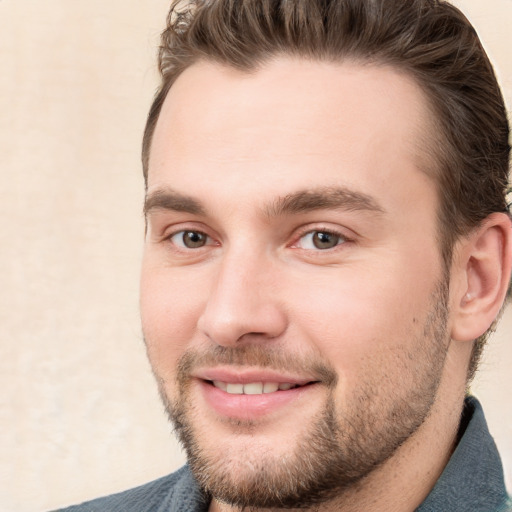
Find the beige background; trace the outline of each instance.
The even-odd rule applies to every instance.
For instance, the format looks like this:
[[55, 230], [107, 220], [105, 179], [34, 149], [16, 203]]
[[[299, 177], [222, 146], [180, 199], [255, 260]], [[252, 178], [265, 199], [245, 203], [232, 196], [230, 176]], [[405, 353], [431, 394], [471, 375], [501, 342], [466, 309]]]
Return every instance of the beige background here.
[[[0, 242], [0, 389], [0, 509], [5, 512], [42, 511], [134, 486], [169, 472], [181, 464], [184, 458], [173, 440], [146, 363], [138, 319], [138, 276], [143, 230], [141, 213], [142, 187], [139, 160], [140, 139], [146, 113], [156, 84], [155, 50], [169, 0], [0, 0]], [[508, 484], [512, 488], [512, 411], [508, 394], [511, 384], [512, 342], [512, 313], [508, 312], [489, 350], [475, 389], [483, 402], [506, 464]], [[458, 2], [477, 27], [498, 70], [510, 106], [512, 97], [512, 64], [509, 54], [512, 38], [512, 0], [467, 0]]]

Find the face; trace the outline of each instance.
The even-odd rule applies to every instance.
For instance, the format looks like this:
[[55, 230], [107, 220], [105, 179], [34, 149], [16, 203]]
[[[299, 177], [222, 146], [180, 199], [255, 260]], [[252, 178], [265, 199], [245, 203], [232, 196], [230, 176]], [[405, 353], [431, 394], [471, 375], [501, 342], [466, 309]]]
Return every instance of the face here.
[[156, 128], [150, 159], [146, 210], [148, 226], [141, 281], [142, 322], [149, 356], [162, 395], [199, 481], [214, 497], [232, 504], [266, 507], [307, 505], [328, 500], [352, 487], [386, 461], [422, 426], [434, 403], [447, 348], [447, 286], [437, 242], [435, 183], [421, 170], [418, 146], [428, 128], [428, 112], [422, 93], [412, 81], [386, 67], [310, 62], [281, 58], [250, 74], [200, 62], [184, 72], [170, 90]]

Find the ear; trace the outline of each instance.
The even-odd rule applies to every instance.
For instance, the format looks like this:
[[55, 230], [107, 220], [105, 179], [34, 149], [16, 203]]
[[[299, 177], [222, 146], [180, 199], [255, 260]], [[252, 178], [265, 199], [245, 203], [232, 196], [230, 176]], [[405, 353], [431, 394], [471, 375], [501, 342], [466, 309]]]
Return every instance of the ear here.
[[457, 283], [454, 287], [455, 293], [452, 304], [452, 339], [459, 341], [472, 341], [481, 335], [487, 330], [498, 315], [506, 296], [509, 284], [512, 261], [512, 224], [508, 215], [503, 213], [494, 213], [487, 217], [475, 231], [461, 241], [456, 251], [452, 268], [452, 274], [456, 279]]

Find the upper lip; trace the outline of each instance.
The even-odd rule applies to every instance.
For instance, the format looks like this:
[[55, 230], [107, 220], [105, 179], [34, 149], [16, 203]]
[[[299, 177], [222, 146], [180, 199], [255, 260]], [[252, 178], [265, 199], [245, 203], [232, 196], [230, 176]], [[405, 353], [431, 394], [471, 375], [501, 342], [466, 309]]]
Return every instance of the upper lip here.
[[205, 368], [192, 372], [192, 376], [199, 379], [207, 381], [218, 381], [230, 383], [248, 384], [256, 382], [287, 383], [300, 386], [312, 382], [316, 382], [319, 380], [306, 376], [297, 376], [273, 370], [265, 369], [242, 368], [238, 369], [231, 367], [217, 367], [213, 368]]

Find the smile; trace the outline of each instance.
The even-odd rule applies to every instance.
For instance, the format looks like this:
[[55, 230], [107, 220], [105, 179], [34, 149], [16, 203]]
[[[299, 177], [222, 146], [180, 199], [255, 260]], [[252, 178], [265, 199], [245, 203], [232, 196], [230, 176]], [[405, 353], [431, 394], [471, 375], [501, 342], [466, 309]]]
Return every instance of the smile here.
[[287, 391], [294, 388], [299, 387], [297, 384], [287, 383], [267, 382], [235, 383], [225, 382], [216, 380], [211, 382], [215, 387], [229, 394], [242, 395], [240, 394], [251, 395], [269, 394], [279, 391]]
[[267, 368], [259, 368], [224, 366], [197, 369], [191, 374], [193, 386], [200, 394], [206, 409], [214, 413], [217, 418], [247, 421], [254, 421], [272, 415], [286, 415], [291, 409], [307, 402], [314, 394], [323, 392], [325, 385], [313, 373], [301, 375]]

